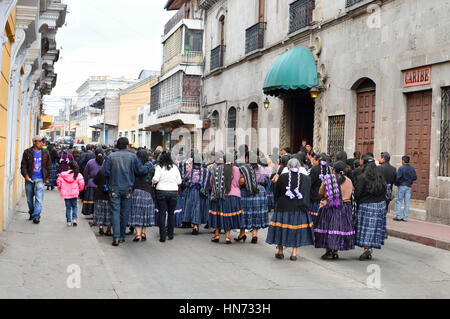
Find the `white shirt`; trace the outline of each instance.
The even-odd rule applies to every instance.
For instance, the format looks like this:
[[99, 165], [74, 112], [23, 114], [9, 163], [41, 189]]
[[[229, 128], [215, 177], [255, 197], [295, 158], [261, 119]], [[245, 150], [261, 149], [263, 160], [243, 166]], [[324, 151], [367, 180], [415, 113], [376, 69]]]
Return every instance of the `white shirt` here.
[[167, 168], [162, 168], [158, 164], [155, 169], [155, 173], [152, 180], [153, 184], [157, 184], [156, 190], [167, 191], [178, 191], [178, 186], [182, 182], [180, 173], [178, 167], [174, 164], [170, 170], [165, 169]]

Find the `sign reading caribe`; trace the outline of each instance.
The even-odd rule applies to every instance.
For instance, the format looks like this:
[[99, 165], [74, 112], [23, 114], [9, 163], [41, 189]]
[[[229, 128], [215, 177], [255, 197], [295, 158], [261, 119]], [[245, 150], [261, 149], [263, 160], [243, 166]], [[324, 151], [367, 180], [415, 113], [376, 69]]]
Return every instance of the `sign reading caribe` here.
[[404, 87], [409, 87], [422, 85], [426, 85], [431, 83], [431, 66], [427, 66], [429, 67], [425, 67], [413, 69], [405, 71], [404, 72]]

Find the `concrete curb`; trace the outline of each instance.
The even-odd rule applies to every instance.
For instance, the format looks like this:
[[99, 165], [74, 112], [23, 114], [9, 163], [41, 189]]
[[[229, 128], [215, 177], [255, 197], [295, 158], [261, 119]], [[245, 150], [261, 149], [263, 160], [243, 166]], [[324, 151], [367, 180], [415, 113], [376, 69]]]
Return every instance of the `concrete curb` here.
[[390, 236], [416, 242], [425, 245], [429, 246], [446, 250], [450, 250], [450, 243], [432, 238], [415, 234], [411, 234], [409, 233], [391, 229], [387, 228], [387, 234]]

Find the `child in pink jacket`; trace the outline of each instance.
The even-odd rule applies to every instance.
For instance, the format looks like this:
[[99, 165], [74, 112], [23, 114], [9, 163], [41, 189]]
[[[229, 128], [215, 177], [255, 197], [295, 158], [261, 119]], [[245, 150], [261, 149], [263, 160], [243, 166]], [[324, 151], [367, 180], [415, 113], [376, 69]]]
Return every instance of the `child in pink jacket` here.
[[[64, 198], [66, 207], [66, 212], [67, 226], [72, 226], [77, 226], [77, 199], [80, 193], [84, 188], [85, 184], [84, 179], [81, 173], [77, 162], [73, 161], [69, 163], [69, 170], [58, 174], [57, 183], [57, 187], [60, 192], [62, 198]], [[72, 219], [71, 216], [71, 210], [72, 212]]]

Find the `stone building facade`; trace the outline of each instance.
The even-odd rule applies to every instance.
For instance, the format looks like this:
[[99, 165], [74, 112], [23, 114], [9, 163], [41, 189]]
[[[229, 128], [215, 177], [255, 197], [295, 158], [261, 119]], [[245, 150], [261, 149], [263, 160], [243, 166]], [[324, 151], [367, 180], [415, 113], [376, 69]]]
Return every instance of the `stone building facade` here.
[[[449, 116], [450, 72], [450, 23], [448, 16], [450, 5], [449, 1], [391, 0], [380, 1], [362, 0], [289, 0], [267, 1], [203, 0], [198, 3], [205, 12], [205, 61], [202, 97], [202, 114], [211, 124], [210, 132], [205, 131], [207, 140], [220, 135], [223, 139], [207, 144], [210, 149], [221, 149], [246, 144], [250, 146], [258, 145], [266, 154], [271, 154], [273, 148], [288, 146], [297, 152], [302, 138], [306, 138], [316, 151], [323, 151], [332, 154], [342, 149], [350, 155], [356, 150], [363, 152], [372, 151], [378, 159], [381, 151], [390, 152], [393, 166], [400, 167], [402, 155], [409, 155], [419, 177], [411, 195], [417, 205], [418, 218], [450, 224]], [[263, 90], [265, 78], [282, 55], [300, 46], [309, 50], [315, 61], [318, 81], [316, 87], [281, 91], [266, 97]], [[311, 89], [320, 91], [317, 98], [311, 99]], [[267, 111], [263, 106], [266, 99], [271, 103]], [[231, 133], [240, 128], [239, 134]]]

